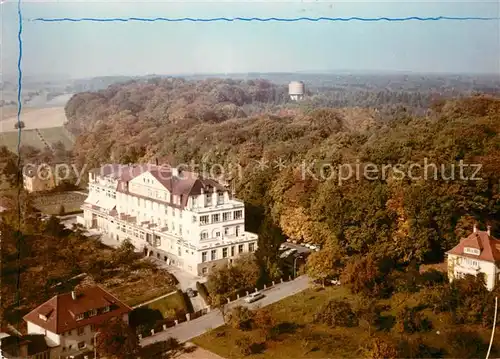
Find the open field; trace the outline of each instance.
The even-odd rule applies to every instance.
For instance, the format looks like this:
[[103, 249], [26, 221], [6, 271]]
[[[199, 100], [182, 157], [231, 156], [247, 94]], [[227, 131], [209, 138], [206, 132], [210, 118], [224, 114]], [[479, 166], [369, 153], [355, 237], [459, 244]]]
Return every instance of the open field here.
[[[58, 127], [63, 125], [66, 121], [64, 107], [52, 107], [50, 108], [41, 108], [37, 109], [33, 108], [29, 108], [21, 113], [21, 119], [25, 125], [24, 129], [29, 130], [27, 129]], [[17, 122], [16, 113], [8, 115], [10, 111], [4, 111], [2, 121], [0, 121], [0, 132], [13, 132], [18, 131], [13, 127]]]
[[60, 141], [62, 142], [66, 149], [69, 150], [73, 148], [73, 142], [68, 136], [62, 127], [52, 127], [50, 128], [43, 128], [39, 129], [40, 132], [44, 139], [50, 144], [55, 144]]
[[[73, 143], [64, 130], [63, 127], [55, 127], [51, 128], [46, 128], [40, 129], [40, 132], [47, 142], [53, 145], [60, 141], [64, 144], [65, 148], [69, 150], [73, 147]], [[30, 146], [42, 150], [45, 146], [45, 145], [38, 136], [35, 130], [29, 130], [23, 129], [21, 135], [21, 145]], [[0, 144], [7, 147], [12, 152], [17, 153], [18, 131], [10, 131], [8, 132], [0, 132]]]
[[[226, 358], [242, 358], [237, 343], [239, 339], [247, 337], [260, 348], [252, 357], [262, 359], [316, 358], [358, 358], [367, 356], [359, 349], [370, 343], [372, 339], [368, 328], [362, 321], [359, 326], [350, 328], [340, 327], [333, 328], [314, 322], [314, 315], [322, 305], [332, 299], [345, 299], [350, 302], [354, 302], [355, 297], [347, 292], [344, 287], [335, 287], [322, 290], [312, 288], [267, 307], [277, 324], [274, 328], [280, 328], [276, 338], [266, 340], [260, 330], [241, 331], [228, 326], [219, 327], [191, 341], [195, 344]], [[381, 300], [379, 304], [387, 304], [391, 307], [386, 311], [382, 313], [382, 320], [378, 331], [372, 330], [379, 337], [391, 338], [396, 341], [406, 338], [413, 339], [420, 337], [428, 346], [448, 350], [446, 335], [451, 328], [457, 329], [462, 327], [477, 332], [482, 338], [484, 343], [489, 343], [490, 330], [476, 326], [449, 325], [449, 318], [447, 314], [436, 315], [427, 310], [422, 311], [431, 320], [433, 327], [430, 331], [418, 334], [404, 335], [397, 333], [393, 327], [395, 311], [402, 305], [414, 306], [418, 299], [418, 293], [411, 296], [394, 296], [389, 300]], [[492, 357], [498, 357], [499, 344], [492, 349]], [[500, 343], [500, 334], [496, 333], [495, 342]]]
[[[17, 107], [13, 106], [9, 106], [7, 107], [0, 107], [0, 121], [8, 118], [17, 116]], [[21, 116], [30, 112], [38, 110], [37, 108], [24, 107], [21, 112]]]
[[86, 197], [82, 194], [71, 192], [65, 192], [63, 193], [51, 193], [40, 195], [36, 195], [34, 199], [34, 205], [37, 209], [46, 214], [53, 215], [58, 215], [59, 213], [60, 206], [63, 205], [66, 213], [80, 212], [81, 211], [80, 207], [83, 203]]

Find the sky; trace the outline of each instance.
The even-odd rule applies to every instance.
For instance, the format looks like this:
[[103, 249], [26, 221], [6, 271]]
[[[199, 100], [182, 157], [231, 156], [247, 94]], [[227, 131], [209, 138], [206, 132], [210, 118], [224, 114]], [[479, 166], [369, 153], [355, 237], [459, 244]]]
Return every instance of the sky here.
[[[499, 1], [486, 2], [476, 1], [472, 2], [443, 0], [412, 2], [407, 0], [391, 1], [286, 1], [219, 2], [207, 1], [105, 1], [32, 1], [22, 2], [23, 24], [23, 73], [28, 76], [64, 75], [74, 78], [115, 75], [258, 72], [329, 71], [392, 71], [456, 73], [487, 73], [500, 74], [500, 21], [358, 22], [268, 22], [204, 22], [124, 22], [97, 23], [87, 22], [57, 22], [53, 23], [30, 21], [35, 18], [88, 17], [106, 18], [113, 17], [301, 17], [344, 17], [469, 16], [500, 17]], [[5, 0], [2, 5], [1, 68], [4, 79], [17, 75], [18, 39], [17, 0]]]

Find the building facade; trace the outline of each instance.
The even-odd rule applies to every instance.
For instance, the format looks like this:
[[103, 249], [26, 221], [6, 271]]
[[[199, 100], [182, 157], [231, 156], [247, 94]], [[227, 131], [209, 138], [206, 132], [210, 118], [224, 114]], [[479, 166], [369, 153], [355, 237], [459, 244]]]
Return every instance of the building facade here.
[[474, 226], [472, 234], [465, 238], [462, 238], [458, 245], [446, 253], [447, 257], [448, 275], [450, 282], [456, 279], [462, 278], [466, 275], [477, 275], [481, 272], [484, 276], [488, 290], [493, 290], [500, 281], [500, 241], [491, 236], [491, 231], [489, 227], [487, 231], [480, 231]]
[[43, 165], [36, 166], [32, 165], [28, 168], [23, 171], [23, 185], [25, 190], [29, 192], [37, 192], [48, 191], [54, 189], [57, 185], [53, 170], [50, 166], [41, 164]]
[[129, 239], [137, 249], [197, 276], [207, 275], [211, 269], [219, 264], [230, 263], [241, 254], [253, 252], [257, 249], [257, 235], [249, 232], [245, 231], [245, 218], [244, 203], [232, 197], [228, 189], [216, 181], [202, 177], [192, 172], [180, 171], [175, 168], [147, 164], [149, 165], [107, 165], [89, 173], [89, 195], [82, 208], [84, 212], [79, 222], [87, 228], [96, 228], [117, 242]]
[[95, 338], [101, 325], [112, 318], [119, 318], [128, 324], [128, 315], [132, 309], [105, 290], [98, 286], [94, 286], [55, 296], [29, 313], [23, 318], [27, 324], [27, 331], [29, 335], [42, 335], [50, 349], [50, 358], [68, 358], [80, 356], [93, 351]]

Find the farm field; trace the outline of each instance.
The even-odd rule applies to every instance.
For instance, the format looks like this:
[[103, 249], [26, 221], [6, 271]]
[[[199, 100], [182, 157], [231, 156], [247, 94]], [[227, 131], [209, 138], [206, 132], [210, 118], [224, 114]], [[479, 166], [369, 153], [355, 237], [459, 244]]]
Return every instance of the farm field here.
[[[38, 129], [62, 126], [66, 121], [64, 107], [53, 107], [49, 108], [28, 108], [21, 113], [21, 120], [24, 122], [26, 130], [31, 129], [40, 128]], [[16, 113], [9, 109], [10, 110], [3, 110], [2, 119], [0, 122], [0, 132], [16, 132], [14, 126], [17, 122]]]
[[[64, 144], [66, 149], [70, 150], [73, 146], [73, 143], [64, 130], [63, 127], [54, 127], [52, 128], [44, 128], [40, 129], [40, 132], [45, 139], [49, 144], [54, 144], [60, 141]], [[40, 139], [35, 131], [36, 130], [23, 129], [21, 135], [21, 145], [27, 146], [31, 146], [40, 150], [44, 148], [45, 145]], [[6, 146], [11, 151], [16, 153], [17, 151], [18, 131], [10, 131], [8, 132], [0, 132], [0, 144]]]

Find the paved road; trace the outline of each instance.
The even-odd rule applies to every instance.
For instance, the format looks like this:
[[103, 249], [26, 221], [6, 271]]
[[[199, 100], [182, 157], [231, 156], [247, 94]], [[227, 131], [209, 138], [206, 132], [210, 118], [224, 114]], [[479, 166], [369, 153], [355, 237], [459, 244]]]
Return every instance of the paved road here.
[[287, 242], [284, 242], [286, 243], [282, 243], [288, 248], [293, 248], [297, 250], [297, 253], [307, 253], [312, 251], [308, 248], [307, 247], [296, 244], [291, 243]]
[[[169, 337], [173, 337], [182, 342], [186, 342], [205, 333], [208, 330], [222, 326], [224, 323], [222, 316], [219, 310], [213, 310], [210, 313], [192, 321], [182, 323], [158, 334], [142, 339], [140, 343], [142, 347], [151, 344], [157, 341], [161, 341], [165, 340]], [[252, 309], [269, 305], [305, 290], [309, 285], [309, 278], [304, 275], [292, 281], [278, 284], [274, 287], [264, 291], [265, 297], [258, 301], [251, 304], [247, 304], [241, 299], [228, 305], [228, 309], [238, 305], [245, 305]]]

